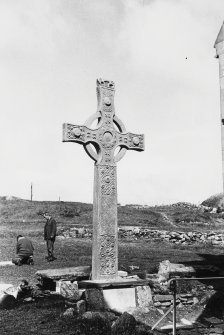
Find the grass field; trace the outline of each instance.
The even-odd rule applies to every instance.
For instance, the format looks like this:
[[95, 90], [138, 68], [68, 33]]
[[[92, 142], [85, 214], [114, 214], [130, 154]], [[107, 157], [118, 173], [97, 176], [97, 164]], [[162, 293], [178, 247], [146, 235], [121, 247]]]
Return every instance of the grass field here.
[[[160, 262], [167, 259], [174, 263], [197, 264], [217, 264], [222, 267], [223, 260], [221, 256], [224, 252], [219, 248], [210, 248], [200, 250], [198, 245], [193, 246], [183, 246], [179, 248], [172, 244], [164, 243], [162, 247], [160, 242], [156, 241], [149, 241], [142, 243], [142, 240], [131, 241], [123, 240], [119, 242], [119, 270], [129, 270], [130, 265], [139, 266], [139, 271], [146, 271], [149, 273], [156, 273]], [[55, 253], [57, 257], [56, 261], [49, 263], [45, 260], [46, 250], [45, 243], [41, 237], [37, 237], [33, 239], [35, 250], [34, 260], [35, 262], [34, 266], [25, 266], [20, 267], [12, 266], [2, 267], [0, 274], [0, 282], [5, 282], [17, 285], [21, 279], [27, 279], [31, 283], [35, 283], [34, 273], [38, 270], [43, 269], [85, 265], [91, 265], [91, 240], [87, 239], [72, 239], [56, 240], [55, 247]], [[1, 248], [1, 260], [8, 260], [13, 256], [15, 244], [15, 238], [0, 238]]]
[[[0, 277], [1, 282], [9, 282], [16, 285], [23, 277], [33, 283], [35, 282], [34, 275], [37, 270], [51, 268], [56, 268], [83, 265], [91, 265], [91, 239], [73, 238], [63, 239], [57, 238], [55, 244], [55, 253], [58, 259], [51, 263], [46, 262], [45, 258], [46, 254], [46, 246], [43, 237], [43, 229], [45, 221], [38, 213], [45, 210], [50, 211], [56, 219], [58, 226], [58, 230], [70, 227], [91, 227], [92, 223], [92, 204], [53, 202], [32, 202], [24, 200], [18, 200], [8, 201], [4, 199], [0, 199], [0, 209], [1, 213], [0, 230], [0, 258], [2, 261], [11, 259], [15, 253], [16, 235], [21, 234], [30, 238], [34, 244], [35, 252], [34, 256], [35, 266], [11, 267], [7, 267], [1, 268]], [[159, 264], [162, 260], [168, 259], [172, 262], [190, 264], [217, 264], [221, 267], [224, 260], [222, 256], [223, 252], [222, 248], [209, 245], [198, 244], [181, 246], [174, 245], [167, 242], [163, 242], [152, 240], [137, 240], [119, 239], [119, 269], [128, 270], [131, 265], [139, 266], [140, 271], [157, 272]], [[132, 206], [122, 206], [118, 207], [118, 218], [119, 226], [141, 226], [160, 230], [158, 229], [189, 231], [201, 230], [205, 231], [217, 230], [222, 232], [224, 221], [221, 214], [215, 214], [204, 212], [201, 209], [194, 206], [183, 204], [169, 206], [159, 206], [139, 209]]]

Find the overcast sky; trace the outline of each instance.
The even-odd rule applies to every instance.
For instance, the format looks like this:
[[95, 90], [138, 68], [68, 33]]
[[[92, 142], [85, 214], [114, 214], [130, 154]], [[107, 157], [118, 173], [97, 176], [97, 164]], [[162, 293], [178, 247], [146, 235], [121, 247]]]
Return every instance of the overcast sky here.
[[125, 124], [127, 131], [145, 134], [145, 152], [128, 151], [123, 159], [117, 164], [118, 174], [118, 201], [122, 204], [132, 203], [145, 204], [162, 204], [180, 201], [200, 202], [209, 196], [222, 191], [220, 118], [218, 61], [215, 57], [214, 43], [224, 18], [224, 0], [120, 0], [0, 0], [0, 153], [1, 157], [0, 172], [0, 195], [12, 195], [30, 199], [30, 183], [33, 182], [34, 200], [55, 200], [92, 202], [94, 162], [88, 156], [82, 146], [74, 143], [62, 143], [62, 126], [64, 122], [82, 125], [96, 110], [96, 78], [100, 77], [114, 81], [116, 86], [115, 99], [115, 113]]

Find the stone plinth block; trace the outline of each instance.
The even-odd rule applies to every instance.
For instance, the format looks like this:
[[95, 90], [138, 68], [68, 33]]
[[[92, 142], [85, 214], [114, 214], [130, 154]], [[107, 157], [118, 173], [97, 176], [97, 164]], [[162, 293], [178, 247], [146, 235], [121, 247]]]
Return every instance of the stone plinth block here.
[[106, 308], [116, 312], [122, 313], [128, 310], [129, 308], [136, 307], [136, 303], [135, 288], [133, 287], [131, 288], [125, 288], [111, 289], [107, 289], [103, 290], [103, 296], [105, 303]]
[[87, 310], [92, 311], [101, 311], [105, 310], [105, 306], [103, 293], [102, 289], [92, 288], [88, 289], [86, 289], [85, 293], [85, 297], [87, 305]]
[[80, 297], [77, 281], [72, 283], [69, 281], [60, 280], [56, 288], [56, 292], [63, 296], [65, 298], [70, 299], [68, 300], [78, 301]]
[[133, 276], [131, 277], [120, 278], [116, 280], [87, 280], [79, 281], [78, 284], [80, 289], [83, 288], [111, 288], [132, 287], [148, 285], [149, 284], [149, 280], [143, 280]]
[[136, 321], [134, 317], [128, 313], [126, 312], [125, 312], [115, 321], [112, 327], [112, 335], [131, 335], [135, 334], [136, 325]]
[[147, 307], [152, 304], [152, 297], [151, 288], [148, 286], [139, 286], [135, 288], [136, 292], [136, 305], [139, 307]]
[[87, 334], [96, 335], [111, 335], [111, 327], [110, 322], [108, 318], [105, 314], [106, 313], [98, 312], [93, 312], [87, 311], [89, 312], [84, 313], [80, 319], [79, 323], [80, 325], [80, 334], [87, 335]]
[[41, 270], [37, 271], [35, 275], [38, 279], [42, 279], [46, 278], [54, 280], [58, 280], [62, 279], [67, 280], [71, 280], [88, 279], [90, 274], [90, 266], [81, 266], [77, 267], [73, 267], [57, 269], [53, 269]]

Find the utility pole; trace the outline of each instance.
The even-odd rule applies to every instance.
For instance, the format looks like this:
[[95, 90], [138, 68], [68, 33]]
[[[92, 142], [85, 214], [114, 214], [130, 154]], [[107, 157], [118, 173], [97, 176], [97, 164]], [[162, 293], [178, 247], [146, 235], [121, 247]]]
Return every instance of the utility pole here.
[[31, 182], [31, 203], [33, 199], [33, 186]]
[[223, 193], [224, 191], [224, 23], [223, 23], [216, 40], [215, 43], [214, 47], [216, 48], [216, 56], [219, 60], [219, 73], [220, 93], [220, 108], [221, 128], [221, 135], [222, 155], [222, 168], [223, 188]]

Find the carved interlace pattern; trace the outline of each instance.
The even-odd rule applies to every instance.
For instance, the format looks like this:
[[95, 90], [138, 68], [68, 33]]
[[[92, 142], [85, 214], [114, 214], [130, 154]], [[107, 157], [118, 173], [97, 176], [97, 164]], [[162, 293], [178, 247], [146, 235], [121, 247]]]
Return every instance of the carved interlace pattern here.
[[107, 152], [105, 149], [104, 154], [104, 159], [105, 163], [111, 163], [112, 160], [111, 151], [108, 150]]
[[115, 241], [115, 236], [103, 235], [101, 235], [100, 240], [100, 271], [101, 275], [110, 275], [115, 274], [116, 270], [116, 260]]
[[104, 116], [105, 120], [104, 123], [107, 127], [111, 127], [112, 129], [113, 125], [113, 120], [111, 114], [112, 113], [105, 112]]
[[97, 137], [97, 136], [96, 132], [92, 131], [87, 131], [86, 134], [86, 140], [92, 140], [96, 141]]
[[[118, 139], [118, 141], [119, 145], [123, 145], [129, 149], [143, 150], [144, 148], [144, 136], [142, 135], [138, 135], [131, 133], [127, 133], [129, 134], [119, 134]], [[135, 144], [134, 139], [137, 138], [138, 138], [138, 144]]]
[[113, 107], [104, 105], [103, 107], [103, 111], [106, 112], [112, 113], [112, 108]]
[[79, 129], [80, 131], [80, 136], [78, 138], [79, 140], [84, 141], [85, 139], [85, 128], [82, 126], [76, 126], [69, 124], [67, 124], [65, 132], [67, 133], [65, 134], [68, 140], [75, 140], [77, 139], [74, 133], [74, 129]]
[[105, 165], [100, 167], [100, 171], [101, 189], [101, 194], [104, 195], [115, 195], [116, 193], [116, 167], [114, 166]]

